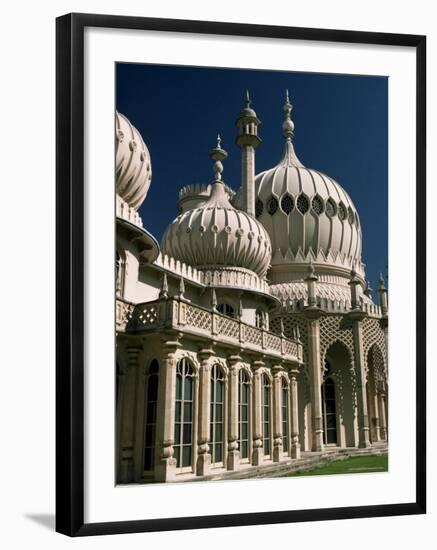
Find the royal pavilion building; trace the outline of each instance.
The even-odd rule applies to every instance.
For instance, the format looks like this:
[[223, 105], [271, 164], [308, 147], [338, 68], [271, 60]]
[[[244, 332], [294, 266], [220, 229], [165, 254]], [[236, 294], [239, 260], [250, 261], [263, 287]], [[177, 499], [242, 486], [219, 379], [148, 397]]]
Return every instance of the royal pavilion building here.
[[227, 185], [223, 172], [227, 153], [222, 147], [220, 137], [210, 153], [214, 175], [209, 183], [184, 186], [179, 193], [179, 215], [168, 225], [160, 245], [147, 230], [138, 212], [152, 180], [151, 157], [141, 135], [126, 117], [116, 112], [116, 365], [117, 483], [141, 483], [251, 476], [286, 468], [307, 457], [335, 450], [384, 449], [387, 441], [387, 344], [388, 309], [387, 292], [382, 276], [374, 303], [361, 258], [362, 236], [359, 214], [347, 192], [331, 178], [318, 171], [304, 167], [295, 154], [291, 103], [286, 95], [282, 156], [275, 166], [256, 174], [255, 153], [261, 142], [258, 132], [260, 122], [248, 99], [236, 122], [241, 159], [241, 187], [237, 192]]

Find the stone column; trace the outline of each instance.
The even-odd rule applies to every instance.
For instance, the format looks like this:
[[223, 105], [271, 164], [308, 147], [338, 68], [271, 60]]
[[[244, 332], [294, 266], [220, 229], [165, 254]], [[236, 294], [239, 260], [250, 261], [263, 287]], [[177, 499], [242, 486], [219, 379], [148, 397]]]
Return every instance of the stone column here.
[[320, 329], [319, 316], [314, 311], [314, 315], [310, 315], [308, 319], [308, 357], [310, 381], [311, 417], [311, 429], [312, 435], [311, 448], [313, 452], [323, 451], [324, 447], [323, 440], [323, 417], [321, 391], [321, 385], [322, 381], [321, 376], [320, 338]]
[[273, 461], [278, 462], [280, 461], [283, 455], [283, 444], [282, 421], [282, 409], [281, 405], [282, 379], [283, 368], [280, 366], [275, 366], [273, 370], [273, 444]]
[[226, 465], [228, 470], [236, 470], [239, 468], [240, 460], [240, 455], [238, 447], [238, 386], [239, 364], [242, 361], [240, 356], [235, 355], [228, 358], [229, 367], [228, 386], [228, 441], [228, 449]]
[[386, 441], [388, 439], [387, 424], [387, 414], [385, 397], [385, 393], [379, 393], [378, 396], [380, 416], [380, 431], [381, 439]]
[[121, 445], [120, 454], [119, 479], [121, 483], [128, 483], [133, 481], [135, 476], [134, 459], [135, 429], [136, 405], [136, 383], [138, 367], [138, 358], [141, 351], [142, 347], [138, 346], [130, 346], [126, 347], [127, 359], [126, 371], [123, 382], [123, 394], [121, 402], [122, 407], [121, 414], [121, 428], [120, 439]]
[[380, 430], [379, 410], [378, 399], [378, 395], [375, 389], [375, 381], [373, 380], [373, 376], [369, 376], [369, 391], [368, 393], [370, 401], [368, 404], [369, 414], [371, 418], [371, 430], [372, 442], [376, 442], [381, 439]]
[[264, 365], [263, 361], [254, 361], [252, 365], [254, 373], [253, 380], [253, 411], [252, 415], [253, 421], [253, 442], [252, 465], [262, 465], [264, 456], [263, 449], [263, 443], [262, 436], [263, 438], [262, 423], [262, 395], [261, 374], [261, 370]]
[[244, 193], [244, 199], [246, 210], [246, 212], [252, 216], [255, 216], [255, 187], [254, 183], [255, 177], [255, 154], [253, 146], [249, 145], [242, 146], [242, 181], [247, 184], [243, 187]]
[[298, 406], [298, 393], [297, 370], [291, 370], [290, 373], [290, 381], [291, 403], [291, 428], [290, 432], [291, 444], [291, 458], [299, 459], [301, 455], [301, 449], [299, 439], [299, 429]]
[[196, 466], [196, 473], [201, 476], [209, 474], [211, 466], [211, 457], [209, 444], [210, 436], [210, 382], [211, 368], [210, 359], [214, 352], [212, 349], [203, 349], [197, 354], [201, 362], [199, 374], [199, 398], [198, 421], [198, 456]]
[[353, 326], [354, 348], [354, 354], [355, 370], [357, 385], [357, 401], [359, 444], [359, 448], [367, 448], [371, 446], [369, 436], [368, 406], [367, 402], [366, 379], [364, 357], [362, 320], [366, 317], [365, 313], [360, 310], [356, 310], [349, 313]]
[[173, 456], [175, 412], [176, 382], [176, 369], [177, 361], [175, 357], [176, 348], [181, 345], [177, 342], [166, 342], [164, 349], [162, 365], [160, 370], [159, 379], [156, 432], [157, 434], [157, 447], [155, 471], [155, 480], [164, 482], [174, 480], [176, 475], [176, 461]]

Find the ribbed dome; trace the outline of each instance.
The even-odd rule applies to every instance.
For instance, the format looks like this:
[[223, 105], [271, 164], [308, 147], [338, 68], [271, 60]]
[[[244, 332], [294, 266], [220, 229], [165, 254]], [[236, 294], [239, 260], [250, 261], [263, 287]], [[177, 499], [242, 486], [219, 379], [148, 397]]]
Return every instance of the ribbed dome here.
[[167, 228], [162, 240], [162, 252], [199, 269], [208, 269], [241, 268], [251, 270], [261, 277], [265, 275], [269, 267], [271, 258], [271, 246], [269, 237], [262, 224], [246, 213], [235, 209], [230, 203], [222, 181], [216, 181], [212, 186], [210, 198], [203, 206], [186, 211], [176, 218]]
[[152, 175], [150, 154], [139, 131], [135, 128], [125, 116], [120, 113], [116, 112], [116, 193], [131, 206], [136, 209], [141, 205], [145, 198], [149, 189]]
[[259, 174], [255, 177], [256, 201], [256, 215], [266, 228], [271, 239], [273, 251], [273, 265], [289, 260], [303, 259], [312, 254], [317, 263], [332, 263], [337, 261], [349, 268], [361, 263], [361, 231], [357, 211], [349, 196], [341, 186], [329, 177], [315, 170], [305, 168], [297, 158], [291, 140], [286, 140], [283, 156], [277, 166]]

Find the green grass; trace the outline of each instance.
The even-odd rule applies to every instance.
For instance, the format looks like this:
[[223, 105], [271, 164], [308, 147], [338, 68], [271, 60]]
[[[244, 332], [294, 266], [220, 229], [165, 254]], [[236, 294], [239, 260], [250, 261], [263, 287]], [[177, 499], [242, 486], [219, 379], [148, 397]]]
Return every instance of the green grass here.
[[319, 475], [344, 474], [352, 473], [381, 472], [388, 471], [388, 455], [366, 455], [333, 460], [311, 469], [298, 471], [286, 474], [280, 477]]

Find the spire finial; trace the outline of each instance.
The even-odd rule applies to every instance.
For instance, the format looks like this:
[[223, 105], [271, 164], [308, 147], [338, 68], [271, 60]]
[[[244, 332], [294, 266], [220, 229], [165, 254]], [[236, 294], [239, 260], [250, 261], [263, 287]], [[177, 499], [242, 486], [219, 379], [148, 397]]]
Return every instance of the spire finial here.
[[215, 288], [213, 285], [211, 288], [211, 303], [212, 309], [215, 313], [217, 310], [217, 300]]
[[167, 275], [165, 271], [163, 274], [159, 296], [161, 298], [168, 298], [168, 286]]
[[249, 108], [250, 108], [251, 102], [252, 102], [250, 96], [249, 92], [250, 91], [246, 90], [246, 100], [245, 98], [246, 103], [246, 107]]
[[184, 278], [182, 277], [180, 277], [179, 290], [179, 299], [184, 300], [185, 288]]
[[290, 102], [288, 88], [286, 91], [286, 100], [283, 109], [285, 113], [285, 119], [282, 126], [283, 132], [284, 137], [289, 141], [294, 135], [294, 124], [291, 118], [291, 112], [293, 107]]
[[385, 281], [382, 273], [380, 273], [379, 282], [380, 288], [383, 289], [385, 288]]
[[221, 181], [222, 179], [223, 166], [222, 161], [226, 159], [228, 155], [226, 151], [221, 148], [221, 139], [220, 134], [217, 134], [216, 143], [216, 147], [210, 151], [209, 155], [211, 159], [215, 161], [213, 166], [213, 170], [215, 175], [215, 181]]

